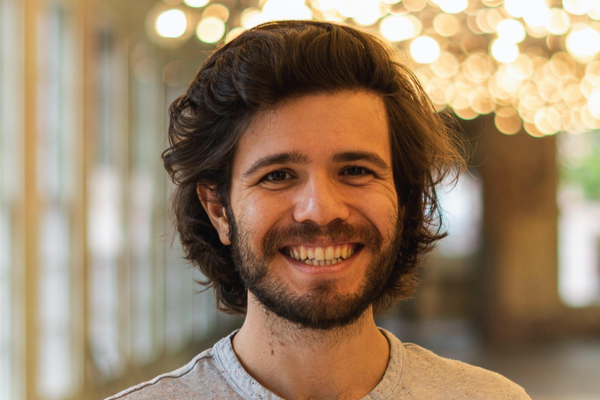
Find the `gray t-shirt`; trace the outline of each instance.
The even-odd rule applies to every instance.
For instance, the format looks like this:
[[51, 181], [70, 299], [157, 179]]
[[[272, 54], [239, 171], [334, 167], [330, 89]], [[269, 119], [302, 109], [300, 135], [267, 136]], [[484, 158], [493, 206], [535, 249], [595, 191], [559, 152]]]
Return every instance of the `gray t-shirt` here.
[[[390, 357], [386, 371], [381, 381], [364, 399], [382, 400], [387, 399], [423, 400], [466, 399], [496, 400], [531, 400], [524, 389], [498, 374], [460, 362], [440, 357], [425, 349], [414, 344], [404, 344], [392, 334], [380, 328], [390, 344]], [[280, 398], [262, 386], [244, 370], [233, 350], [231, 340], [236, 331], [215, 344], [213, 348], [201, 353], [185, 366], [173, 372], [161, 375], [148, 382], [140, 384], [111, 397], [106, 400], [179, 399], [240, 399], [251, 400]]]

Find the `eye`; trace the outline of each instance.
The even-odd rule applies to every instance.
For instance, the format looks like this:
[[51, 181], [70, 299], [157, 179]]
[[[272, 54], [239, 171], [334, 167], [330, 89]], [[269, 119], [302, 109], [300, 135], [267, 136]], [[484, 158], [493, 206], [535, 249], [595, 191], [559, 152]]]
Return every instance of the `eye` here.
[[372, 175], [374, 173], [366, 168], [357, 166], [352, 166], [347, 168], [342, 172], [343, 175], [358, 176]]
[[278, 170], [269, 173], [262, 178], [261, 181], [268, 182], [279, 182], [284, 181], [291, 178], [292, 176], [288, 172], [280, 170]]

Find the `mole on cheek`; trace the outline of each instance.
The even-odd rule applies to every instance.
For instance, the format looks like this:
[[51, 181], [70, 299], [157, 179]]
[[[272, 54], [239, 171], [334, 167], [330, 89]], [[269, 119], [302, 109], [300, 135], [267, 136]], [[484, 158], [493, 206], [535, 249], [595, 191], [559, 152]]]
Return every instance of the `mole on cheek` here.
[[274, 351], [275, 350], [271, 349], [271, 355], [274, 355]]

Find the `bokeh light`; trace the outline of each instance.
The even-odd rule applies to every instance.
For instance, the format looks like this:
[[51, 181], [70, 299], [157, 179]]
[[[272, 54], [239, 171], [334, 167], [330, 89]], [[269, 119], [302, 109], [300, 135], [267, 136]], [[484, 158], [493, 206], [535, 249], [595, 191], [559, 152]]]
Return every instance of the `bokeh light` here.
[[436, 0], [436, 2], [444, 12], [451, 14], [459, 13], [463, 11], [467, 8], [468, 4], [468, 0]]
[[258, 8], [246, 8], [241, 14], [240, 18], [241, 24], [244, 28], [249, 29], [262, 23], [266, 21], [265, 17], [262, 11]]
[[539, 138], [545, 136], [544, 133], [540, 132], [534, 123], [526, 122], [523, 123], [524, 129], [530, 136], [537, 137]]
[[242, 27], [236, 27], [229, 30], [226, 35], [226, 42], [229, 42], [234, 39], [240, 34], [246, 30]]
[[532, 28], [540, 27], [544, 27], [549, 23], [551, 16], [550, 9], [544, 0], [530, 0], [526, 1], [522, 1], [522, 6], [524, 10], [523, 14], [523, 18], [527, 25]]
[[515, 18], [522, 18], [526, 9], [524, 6], [524, 0], [504, 0], [504, 8], [506, 13], [511, 16]]
[[566, 41], [567, 50], [575, 57], [583, 61], [590, 60], [600, 51], [600, 33], [590, 27], [580, 25], [579, 29], [571, 31], [568, 35]]
[[229, 10], [226, 6], [216, 3], [209, 6], [203, 11], [202, 16], [204, 18], [211, 17], [215, 17], [226, 23], [229, 17]]
[[440, 13], [434, 18], [433, 22], [433, 26], [436, 32], [440, 35], [446, 37], [450, 37], [455, 35], [461, 30], [461, 26], [459, 21], [456, 16], [444, 13]]
[[173, 9], [166, 11], [159, 15], [156, 21], [156, 31], [159, 36], [166, 38], [177, 38], [182, 36], [185, 32], [187, 28], [187, 19], [184, 12], [178, 9]]
[[437, 110], [449, 108], [460, 118], [471, 119], [493, 112], [497, 129], [507, 135], [524, 131], [535, 137], [547, 136], [562, 130], [573, 132], [600, 128], [600, 0], [423, 0], [259, 0], [237, 12], [224, 0], [223, 4], [202, 0], [184, 0], [189, 9], [167, 10], [165, 4], [152, 17], [152, 31], [160, 36], [164, 42], [154, 41], [161, 46], [186, 40], [191, 33], [185, 28], [189, 21], [200, 21], [196, 29], [196, 36], [204, 43], [228, 42], [245, 30], [270, 20], [313, 19], [345, 23], [374, 33], [391, 44], [399, 59], [414, 70]]
[[561, 117], [559, 113], [555, 108], [551, 106], [547, 106], [540, 109], [536, 111], [534, 119], [535, 126], [537, 130], [545, 135], [556, 134], [561, 128]]
[[562, 2], [565, 10], [569, 13], [575, 15], [583, 15], [587, 13], [590, 9], [592, 1], [590, 0], [563, 0]]
[[437, 60], [440, 54], [440, 47], [438, 43], [433, 38], [426, 36], [422, 36], [415, 39], [412, 43], [410, 47], [410, 51], [413, 58], [417, 62], [422, 64], [426, 64], [431, 63]]
[[455, 55], [448, 51], [440, 52], [438, 59], [431, 63], [430, 68], [434, 74], [441, 78], [445, 78], [448, 79], [454, 77], [460, 69], [460, 64], [458, 60]]
[[192, 8], [200, 8], [205, 6], [211, 1], [209, 0], [183, 0], [184, 4]]
[[568, 13], [561, 9], [557, 8], [550, 9], [550, 18], [548, 22], [545, 26], [549, 33], [556, 35], [562, 35], [568, 32], [570, 25], [570, 18]]
[[307, 20], [312, 18], [312, 12], [305, 4], [304, 0], [267, 0], [263, 6], [263, 12], [267, 21], [278, 20]]
[[395, 16], [391, 15], [383, 19], [380, 24], [380, 33], [388, 40], [394, 42], [402, 41], [411, 39], [418, 35], [421, 31], [421, 23], [415, 16]]
[[588, 12], [588, 16], [593, 19], [596, 20], [600, 20], [600, 1], [596, 0], [594, 0], [591, 5], [590, 9]]
[[387, 10], [382, 5], [379, 1], [363, 1], [358, 3], [352, 13], [352, 17], [357, 24], [364, 26], [370, 26], [378, 22], [382, 16], [387, 15]]
[[492, 54], [494, 58], [500, 62], [505, 63], [510, 63], [514, 61], [518, 58], [519, 54], [519, 48], [515, 43], [501, 39], [497, 39], [496, 41], [492, 42], [491, 49]]
[[600, 89], [594, 89], [588, 99], [588, 108], [591, 114], [596, 118], [600, 118]]
[[521, 119], [515, 109], [511, 107], [504, 107], [496, 111], [494, 121], [496, 128], [501, 132], [508, 135], [516, 134], [520, 131], [522, 126]]
[[214, 43], [220, 40], [223, 36], [225, 32], [225, 26], [224, 22], [220, 19], [216, 17], [208, 17], [202, 19], [198, 25], [196, 30], [196, 34], [199, 40], [206, 43]]
[[500, 21], [496, 27], [498, 37], [504, 41], [512, 43], [520, 43], [525, 39], [526, 35], [526, 31], [521, 22], [513, 19], [505, 19]]
[[402, 0], [402, 5], [409, 11], [414, 13], [418, 12], [422, 10], [426, 7], [428, 1], [424, 0]]

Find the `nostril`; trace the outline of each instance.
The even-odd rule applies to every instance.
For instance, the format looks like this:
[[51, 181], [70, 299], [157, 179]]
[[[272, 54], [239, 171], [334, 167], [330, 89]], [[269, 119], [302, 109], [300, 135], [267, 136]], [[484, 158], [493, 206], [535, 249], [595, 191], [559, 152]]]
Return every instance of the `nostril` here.
[[313, 201], [303, 207], [299, 207], [295, 209], [293, 216], [298, 223], [325, 226], [333, 223], [337, 223], [345, 221], [349, 218], [349, 209], [343, 204], [337, 204], [327, 205], [318, 203]]

